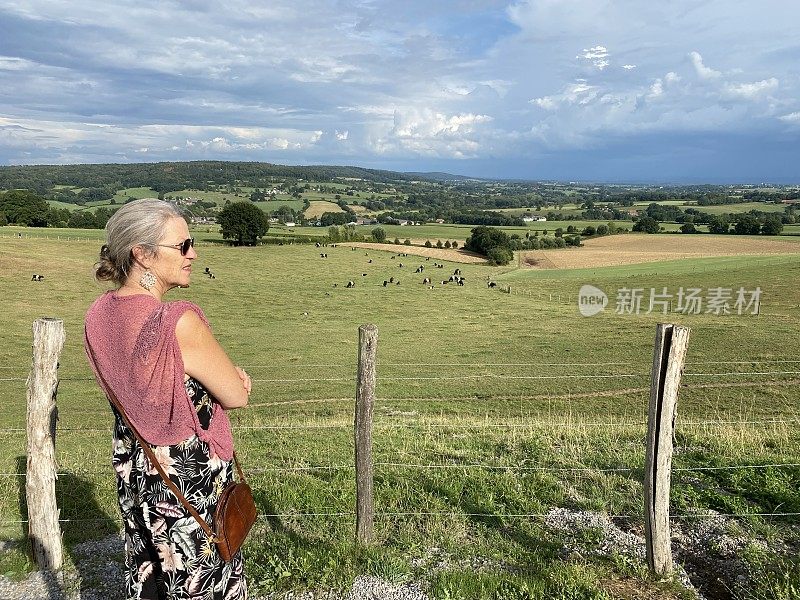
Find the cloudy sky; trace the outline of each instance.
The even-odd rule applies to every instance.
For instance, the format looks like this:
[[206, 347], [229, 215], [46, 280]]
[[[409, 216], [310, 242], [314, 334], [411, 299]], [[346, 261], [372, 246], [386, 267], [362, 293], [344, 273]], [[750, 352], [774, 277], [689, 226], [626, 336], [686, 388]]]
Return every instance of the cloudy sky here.
[[131, 162], [214, 159], [266, 161], [288, 164], [346, 164], [410, 171], [444, 171], [475, 176], [600, 181], [797, 182], [800, 141], [800, 2], [789, 0], [449, 0], [147, 0], [102, 2], [81, 0], [0, 0], [0, 164]]

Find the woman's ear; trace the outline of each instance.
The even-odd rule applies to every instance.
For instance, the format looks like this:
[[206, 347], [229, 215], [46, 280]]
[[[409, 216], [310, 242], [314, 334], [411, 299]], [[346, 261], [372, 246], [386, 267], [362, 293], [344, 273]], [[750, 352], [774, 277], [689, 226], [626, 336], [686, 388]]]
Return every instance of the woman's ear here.
[[131, 252], [135, 263], [140, 265], [146, 269], [149, 268], [149, 264], [152, 257], [151, 253], [146, 250], [143, 246], [137, 245], [132, 248]]

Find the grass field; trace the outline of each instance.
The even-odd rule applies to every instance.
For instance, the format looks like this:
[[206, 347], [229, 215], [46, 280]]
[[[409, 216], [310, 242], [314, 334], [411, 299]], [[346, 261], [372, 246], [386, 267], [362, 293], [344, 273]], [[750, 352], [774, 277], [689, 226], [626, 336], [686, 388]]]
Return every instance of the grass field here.
[[[693, 327], [678, 415], [672, 503], [675, 531], [687, 539], [710, 521], [692, 516], [710, 511], [738, 515], [786, 512], [787, 516], [722, 517], [721, 543], [703, 548], [700, 557], [680, 559], [697, 573], [731, 563], [743, 577], [729, 598], [790, 598], [790, 586], [800, 586], [797, 563], [800, 468], [800, 446], [796, 341], [800, 323], [800, 265], [797, 255], [721, 257], [559, 271], [446, 263], [442, 270], [419, 257], [401, 269], [390, 251], [327, 247], [327, 260], [311, 245], [232, 248], [204, 242], [200, 231], [192, 288], [170, 294], [198, 302], [234, 361], [246, 367], [256, 381], [249, 408], [231, 413], [237, 446], [263, 514], [269, 515], [246, 546], [252, 586], [266, 591], [346, 587], [357, 573], [373, 573], [394, 581], [422, 578], [435, 598], [690, 598], [676, 583], [650, 578], [641, 562], [622, 551], [600, 552], [601, 531], [590, 529], [555, 530], [546, 516], [552, 508], [617, 515], [612, 521], [626, 532], [641, 535], [643, 444], [655, 323], [672, 320]], [[90, 278], [102, 231], [63, 232], [74, 239], [0, 238], [0, 290], [6, 315], [0, 338], [0, 395], [5, 409], [0, 416], [0, 533], [3, 538], [22, 538], [20, 498], [25, 451], [25, 380], [30, 363], [31, 322], [42, 315], [63, 318], [68, 333], [59, 373], [58, 493], [67, 544], [117, 530], [118, 514], [110, 465], [110, 412], [89, 371], [82, 349], [82, 314], [103, 288]], [[374, 440], [377, 545], [365, 550], [353, 546], [352, 419], [358, 324], [377, 323], [380, 332]], [[619, 288], [740, 287], [763, 290], [760, 315], [616, 315], [611, 309], [591, 318], [580, 317], [573, 297], [586, 282], [612, 293]], [[420, 264], [436, 279], [461, 268], [468, 285], [423, 287], [411, 270]], [[486, 288], [487, 276], [512, 293]], [[731, 557], [729, 539], [744, 540]], [[200, 274], [207, 265], [217, 276], [213, 281]], [[32, 272], [45, 274], [45, 282], [30, 282]], [[4, 556], [2, 564], [20, 565], [20, 559]], [[391, 275], [402, 284], [382, 286]]]

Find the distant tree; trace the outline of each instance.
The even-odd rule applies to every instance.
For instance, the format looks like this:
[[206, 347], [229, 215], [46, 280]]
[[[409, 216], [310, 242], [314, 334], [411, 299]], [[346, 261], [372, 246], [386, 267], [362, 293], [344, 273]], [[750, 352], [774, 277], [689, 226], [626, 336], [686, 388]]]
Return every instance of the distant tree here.
[[441, 240], [439, 239], [436, 244], [437, 248], [443, 248], [443, 244]]
[[433, 246], [430, 240], [426, 240], [425, 244], [425, 247], [430, 248]]
[[746, 214], [739, 216], [739, 217], [734, 228], [734, 233], [738, 235], [757, 235], [761, 230], [761, 222], [755, 215]]
[[609, 234], [609, 228], [606, 224], [602, 224], [597, 226], [596, 231], [596, 235], [600, 236], [604, 236]]
[[386, 241], [386, 231], [381, 227], [377, 227], [373, 229], [371, 233], [374, 240], [379, 243], [382, 243]]
[[45, 199], [31, 192], [23, 190], [12, 190], [5, 193], [0, 193], [0, 212], [4, 213], [8, 222], [15, 224], [25, 225], [33, 227], [45, 227], [48, 225], [47, 216], [49, 210], [49, 206]]
[[646, 233], [651, 234], [658, 233], [660, 229], [659, 224], [657, 220], [651, 217], [645, 216], [636, 221], [633, 227], [633, 231]]
[[582, 232], [583, 237], [584, 236], [592, 236], [596, 234], [596, 228], [593, 226], [589, 225], [584, 228]]
[[261, 209], [249, 202], [234, 202], [225, 206], [217, 217], [223, 238], [230, 241], [236, 245], [255, 245], [259, 239], [267, 233], [269, 226], [267, 217]]
[[403, 244], [407, 246], [410, 246], [411, 244], [411, 240], [407, 238], [407, 239], [404, 240]]
[[508, 247], [502, 246], [496, 246], [489, 249], [488, 253], [486, 255], [490, 262], [497, 265], [508, 265], [513, 259], [513, 252]]
[[689, 222], [690, 223], [684, 223], [681, 227], [680, 229], [681, 233], [688, 234], [693, 234], [698, 233], [697, 229], [693, 223]]
[[401, 244], [400, 239], [396, 237], [394, 240], [394, 244], [399, 245]]
[[555, 230], [555, 237], [559, 238], [563, 237], [564, 230], [560, 227]]
[[778, 235], [782, 232], [783, 228], [783, 223], [781, 219], [778, 215], [770, 215], [765, 218], [764, 222], [761, 227], [761, 233], [764, 235]]
[[451, 246], [453, 249], [457, 249], [458, 247], [458, 242], [454, 240], [454, 242], [453, 240]]
[[449, 240], [446, 240], [444, 244], [444, 246], [446, 249], [450, 249], [451, 248], [451, 244]]
[[711, 217], [709, 221], [708, 226], [710, 233], [715, 234], [724, 234], [729, 232], [729, 223], [726, 217], [720, 215]]

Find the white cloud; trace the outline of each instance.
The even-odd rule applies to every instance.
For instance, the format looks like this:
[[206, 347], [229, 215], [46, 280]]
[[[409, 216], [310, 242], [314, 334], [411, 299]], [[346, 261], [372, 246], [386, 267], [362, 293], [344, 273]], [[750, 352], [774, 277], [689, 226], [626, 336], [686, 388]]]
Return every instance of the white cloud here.
[[598, 45], [588, 49], [584, 48], [581, 55], [580, 53], [576, 58], [588, 61], [596, 68], [602, 71], [611, 63], [608, 59], [609, 53], [606, 47]]
[[793, 112], [779, 117], [780, 120], [789, 123], [796, 123], [800, 124], [800, 111], [796, 112]]
[[727, 84], [725, 88], [730, 95], [742, 97], [748, 99], [752, 99], [768, 91], [772, 91], [778, 88], [779, 82], [777, 78], [772, 78], [755, 82], [736, 84]]
[[722, 73], [706, 66], [703, 62], [702, 57], [699, 52], [693, 51], [688, 53], [697, 74], [702, 79], [716, 79], [721, 77]]
[[584, 106], [590, 103], [598, 97], [598, 86], [589, 85], [585, 80], [576, 80], [576, 82], [567, 85], [560, 94], [536, 98], [529, 101], [546, 110], [554, 110], [563, 105], [575, 105]]
[[349, 131], [347, 130], [341, 131], [337, 130], [336, 129], [335, 134], [336, 139], [340, 141], [344, 141], [348, 139], [349, 135]]
[[672, 71], [670, 71], [665, 75], [664, 79], [667, 84], [672, 84], [680, 82], [682, 78], [676, 73]]
[[622, 65], [622, 68], [626, 70], [631, 70], [636, 68], [638, 66], [634, 64], [624, 64], [626, 65]]

